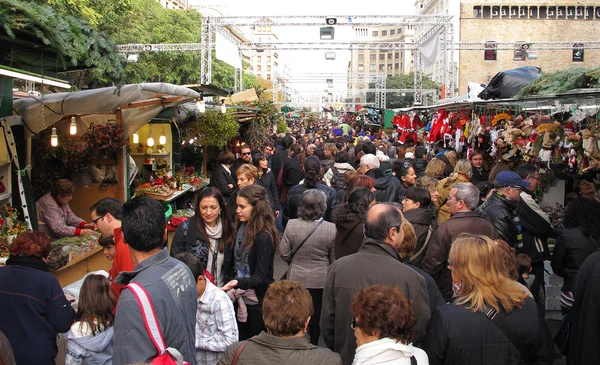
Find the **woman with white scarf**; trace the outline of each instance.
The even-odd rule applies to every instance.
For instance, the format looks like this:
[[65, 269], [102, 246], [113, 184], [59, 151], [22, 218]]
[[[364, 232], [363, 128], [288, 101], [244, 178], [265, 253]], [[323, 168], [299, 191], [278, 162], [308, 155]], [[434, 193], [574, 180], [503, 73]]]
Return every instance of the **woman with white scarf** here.
[[222, 271], [224, 256], [224, 247], [233, 241], [233, 229], [229, 220], [225, 201], [219, 190], [213, 187], [206, 187], [199, 194], [195, 203], [195, 215], [178, 226], [172, 242], [170, 253], [173, 257], [180, 253], [188, 252], [198, 258], [206, 268], [205, 275], [214, 284], [221, 288], [225, 283], [225, 278]]
[[354, 297], [351, 306], [353, 317], [351, 325], [355, 332], [357, 346], [353, 365], [382, 365], [386, 364], [403, 365], [425, 365], [429, 364], [427, 354], [422, 350], [413, 346], [411, 342], [415, 332], [416, 319], [410, 303], [396, 286], [386, 286], [376, 285], [369, 287], [363, 287]]

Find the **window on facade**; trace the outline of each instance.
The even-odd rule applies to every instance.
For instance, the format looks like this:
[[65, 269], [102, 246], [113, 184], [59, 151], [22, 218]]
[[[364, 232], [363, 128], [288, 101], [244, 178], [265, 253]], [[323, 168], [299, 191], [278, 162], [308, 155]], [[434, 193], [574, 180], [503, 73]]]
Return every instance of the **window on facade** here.
[[261, 62], [261, 56], [257, 56], [256, 60], [257, 62]]
[[267, 65], [267, 71], [271, 71], [271, 65]]
[[380, 60], [384, 60], [385, 58], [385, 54], [381, 53], [383, 54], [380, 54], [379, 58]]
[[399, 70], [399, 63], [395, 63], [394, 66], [395, 69], [398, 70]]
[[271, 62], [271, 56], [267, 56], [267, 62]]
[[383, 71], [384, 69], [385, 64], [384, 66], [384, 64], [380, 64], [379, 67], [379, 71]]
[[370, 54], [370, 60], [372, 61], [376, 61], [376, 54]]
[[359, 64], [358, 67], [358, 71], [364, 71], [364, 66], [363, 64]]
[[261, 67], [262, 69], [261, 65], [257, 65], [257, 71], [261, 71]]
[[395, 58], [398, 59], [400, 58], [400, 53], [398, 52], [395, 53]]
[[398, 34], [401, 34], [402, 32], [402, 28], [398, 28], [397, 31]]
[[388, 60], [393, 58], [391, 57], [393, 56], [392, 53], [388, 53], [387, 58]]
[[390, 71], [392, 70], [392, 64], [388, 64], [387, 66], [387, 70]]
[[364, 54], [359, 54], [358, 58], [359, 60], [360, 61], [364, 61]]
[[267, 74], [266, 77], [267, 80], [271, 80], [271, 74]]
[[369, 66], [369, 70], [372, 71], [376, 71], [376, 65], [374, 64], [370, 64]]
[[382, 32], [382, 36], [387, 36], [387, 32], [388, 34], [387, 30], [383, 30]]
[[372, 34], [373, 37], [377, 37], [378, 35], [378, 31], [373, 31]]
[[395, 35], [396, 30], [395, 29], [391, 29], [393, 30], [390, 30], [390, 35]]

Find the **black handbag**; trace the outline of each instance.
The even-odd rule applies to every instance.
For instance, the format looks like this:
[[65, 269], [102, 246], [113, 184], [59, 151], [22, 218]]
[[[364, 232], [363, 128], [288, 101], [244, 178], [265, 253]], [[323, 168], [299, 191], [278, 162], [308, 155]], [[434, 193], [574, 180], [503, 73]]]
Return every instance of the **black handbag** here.
[[[292, 252], [289, 265], [292, 263], [293, 258], [295, 255], [305, 243], [312, 235], [323, 222], [324, 220], [322, 217], [321, 219], [316, 225], [313, 229], [300, 244], [296, 250]], [[280, 279], [281, 280], [287, 280], [288, 275], [290, 266], [288, 266], [288, 268], [286, 271]]]

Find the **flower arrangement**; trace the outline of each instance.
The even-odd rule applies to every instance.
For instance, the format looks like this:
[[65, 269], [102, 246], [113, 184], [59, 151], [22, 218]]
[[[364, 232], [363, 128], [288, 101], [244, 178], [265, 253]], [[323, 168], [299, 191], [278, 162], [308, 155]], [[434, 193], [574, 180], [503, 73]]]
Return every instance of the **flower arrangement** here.
[[122, 129], [118, 124], [109, 121], [105, 125], [91, 123], [87, 132], [83, 134], [82, 138], [87, 144], [87, 148], [91, 151], [95, 158], [101, 158], [119, 152], [124, 146], [128, 144], [128, 139], [126, 138]]

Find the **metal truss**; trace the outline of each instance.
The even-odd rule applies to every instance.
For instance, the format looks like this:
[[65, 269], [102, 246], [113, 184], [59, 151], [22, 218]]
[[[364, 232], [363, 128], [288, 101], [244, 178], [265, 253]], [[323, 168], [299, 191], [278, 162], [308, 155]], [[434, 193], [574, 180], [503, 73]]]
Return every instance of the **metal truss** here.
[[337, 22], [334, 26], [385, 26], [408, 25], [429, 25], [449, 22], [453, 16], [435, 15], [350, 15], [324, 16], [303, 16], [215, 16], [215, 22], [221, 26], [257, 26], [261, 25], [280, 26], [327, 26], [326, 18], [336, 18]]
[[200, 68], [201, 80], [201, 84], [207, 85], [212, 83], [212, 52], [213, 32], [213, 28], [211, 24], [211, 17], [201, 17], [201, 45], [204, 45], [204, 47], [200, 47], [201, 55]]

